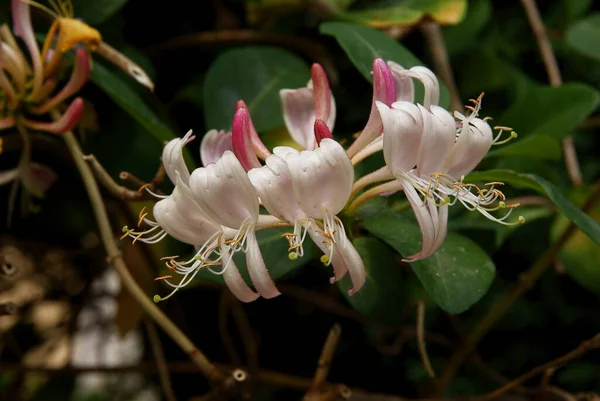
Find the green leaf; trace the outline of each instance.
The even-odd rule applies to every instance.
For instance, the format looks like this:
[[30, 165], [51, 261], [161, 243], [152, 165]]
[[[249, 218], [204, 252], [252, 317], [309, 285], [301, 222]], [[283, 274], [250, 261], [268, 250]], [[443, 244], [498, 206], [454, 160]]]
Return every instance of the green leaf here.
[[86, 0], [73, 0], [73, 4], [76, 16], [77, 17], [83, 19], [87, 24], [96, 25], [103, 23], [116, 13], [126, 4], [128, 0], [96, 0], [92, 1]]
[[341, 17], [353, 19], [377, 28], [384, 28], [397, 25], [409, 26], [420, 22], [423, 18], [428, 17], [436, 21], [441, 24], [448, 25], [456, 24], [460, 22], [464, 16], [467, 8], [467, 2], [464, 0], [403, 0], [387, 7], [374, 7], [364, 10], [345, 13]]
[[511, 126], [520, 135], [530, 136], [536, 134], [547, 135], [557, 139], [561, 139], [571, 134], [597, 107], [600, 100], [599, 92], [592, 87], [579, 83], [572, 83], [556, 87], [542, 86], [533, 88], [513, 105], [506, 113], [496, 120], [499, 124]]
[[[291, 230], [284, 227], [265, 230], [257, 232], [257, 238], [264, 261], [271, 276], [275, 280], [280, 279], [313, 260], [313, 254], [317, 249], [310, 239], [304, 242], [304, 256], [291, 261], [288, 256], [288, 243], [281, 235]], [[245, 254], [239, 252], [234, 256], [234, 260], [242, 275], [249, 284], [251, 284], [247, 270], [245, 258]], [[224, 284], [222, 276], [215, 275], [207, 270], [203, 270], [196, 276], [196, 280], [212, 281], [217, 283]]]
[[566, 43], [573, 49], [597, 61], [600, 61], [600, 46], [597, 44], [600, 43], [600, 13], [595, 13], [578, 22], [569, 28], [565, 36]]
[[162, 142], [171, 140], [176, 136], [170, 128], [159, 119], [156, 115], [145, 103], [141, 97], [115, 74], [109, 70], [99, 62], [95, 61], [93, 69], [91, 73], [90, 79], [101, 89], [118, 105], [157, 139]]
[[211, 66], [206, 75], [203, 88], [204, 108], [204, 113], [207, 129], [230, 129], [236, 102], [241, 99], [245, 100], [249, 108], [254, 125], [259, 132], [278, 127], [284, 124], [279, 94], [280, 89], [288, 88], [293, 89], [306, 86], [310, 78], [310, 72], [305, 62], [288, 51], [273, 47], [264, 47], [248, 46], [227, 51], [222, 53]]
[[[430, 296], [438, 305], [448, 312], [454, 314], [463, 312], [475, 303], [485, 294], [492, 282], [495, 274], [495, 266], [487, 254], [478, 246], [468, 239], [455, 233], [449, 233], [440, 249], [429, 258], [409, 263]], [[388, 209], [380, 209], [378, 213], [364, 219], [364, 227], [370, 232], [383, 240], [404, 256], [408, 256], [421, 250], [420, 231], [418, 227], [403, 216]]]
[[399, 312], [406, 303], [408, 296], [402, 289], [405, 281], [398, 258], [388, 246], [378, 239], [373, 237], [359, 237], [352, 242], [363, 259], [367, 277], [365, 284], [358, 292], [351, 296], [347, 294], [352, 285], [348, 276], [337, 282], [338, 286], [350, 305], [360, 313], [370, 318], [384, 321], [391, 324], [399, 323], [402, 319], [402, 314]]
[[534, 134], [523, 139], [515, 139], [510, 144], [494, 147], [486, 156], [486, 158], [493, 157], [498, 157], [517, 156], [528, 157], [551, 160], [561, 160], [561, 147], [559, 141], [556, 139], [547, 135]]
[[[334, 37], [363, 76], [370, 82], [372, 82], [372, 66], [374, 58], [381, 58], [386, 61], [394, 61], [407, 68], [424, 64], [402, 45], [384, 34], [374, 29], [364, 26], [356, 24], [340, 22], [327, 22], [320, 25], [320, 32]], [[440, 105], [447, 107], [449, 104], [450, 96], [448, 91], [444, 84], [440, 82]], [[423, 98], [423, 89], [421, 85], [416, 85], [416, 89], [415, 98], [418, 100]]]
[[465, 17], [459, 24], [452, 26], [445, 27], [443, 30], [444, 37], [448, 53], [452, 55], [458, 53], [480, 41], [480, 33], [489, 21], [491, 16], [491, 7], [490, 0], [472, 0], [469, 3]]
[[466, 178], [469, 181], [501, 181], [509, 184], [517, 188], [531, 189], [550, 199], [563, 214], [585, 233], [596, 242], [600, 244], [600, 224], [583, 212], [577, 207], [563, 194], [559, 188], [541, 177], [531, 174], [522, 174], [509, 170], [488, 170], [486, 171], [479, 171], [470, 173]]

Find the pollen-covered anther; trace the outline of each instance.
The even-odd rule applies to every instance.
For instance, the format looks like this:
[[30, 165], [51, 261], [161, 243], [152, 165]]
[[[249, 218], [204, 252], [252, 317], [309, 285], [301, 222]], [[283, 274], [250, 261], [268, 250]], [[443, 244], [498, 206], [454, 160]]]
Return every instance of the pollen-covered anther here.
[[164, 275], [166, 276], [161, 276], [154, 279], [154, 281], [158, 281], [168, 279], [173, 277], [170, 275]]
[[[517, 138], [519, 136], [518, 135], [512, 128], [504, 126], [495, 126], [493, 129], [499, 132], [498, 133], [495, 137], [492, 142], [492, 145], [501, 145], [507, 143], [512, 140]], [[502, 136], [505, 131], [510, 131], [510, 135], [506, 139], [502, 140], [501, 139]]]
[[145, 212], [146, 208], [145, 205], [141, 210], [139, 214], [138, 223], [137, 222], [137, 227], [140, 227], [145, 218], [148, 214], [149, 213]]

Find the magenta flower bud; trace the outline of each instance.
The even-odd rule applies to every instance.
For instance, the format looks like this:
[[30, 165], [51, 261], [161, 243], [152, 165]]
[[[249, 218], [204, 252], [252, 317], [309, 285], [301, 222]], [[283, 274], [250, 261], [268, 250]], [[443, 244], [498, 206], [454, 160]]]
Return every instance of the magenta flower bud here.
[[252, 129], [252, 124], [248, 110], [245, 108], [239, 108], [235, 113], [232, 125], [232, 144], [234, 153], [246, 171], [248, 171], [253, 168], [259, 168], [261, 165], [256, 156], [255, 151], [252, 145], [251, 133]]
[[333, 136], [327, 125], [323, 120], [317, 119], [315, 122], [314, 127], [314, 131], [317, 144], [320, 145], [321, 141], [325, 138], [333, 139]]
[[[252, 146], [254, 150], [257, 157], [265, 161], [267, 157], [271, 155], [271, 153], [261, 140], [255, 128], [251, 119], [250, 120], [250, 135]], [[244, 100], [239, 100], [236, 104], [236, 111], [241, 108], [243, 108], [249, 111], [249, 109]]]
[[40, 122], [24, 118], [25, 125], [29, 128], [36, 130], [57, 134], [61, 134], [74, 128], [78, 122], [83, 112], [84, 103], [81, 97], [77, 97], [61, 117], [60, 119], [52, 122]]

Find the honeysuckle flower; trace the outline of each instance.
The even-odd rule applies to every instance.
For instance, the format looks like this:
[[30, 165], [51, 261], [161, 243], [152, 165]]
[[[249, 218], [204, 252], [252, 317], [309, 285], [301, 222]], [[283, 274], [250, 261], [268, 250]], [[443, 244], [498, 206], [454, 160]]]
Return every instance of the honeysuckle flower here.
[[[268, 199], [265, 208], [295, 225], [293, 238], [296, 242], [290, 241], [290, 248], [301, 245], [304, 235], [300, 236], [297, 227], [299, 223], [303, 225], [313, 240], [325, 253], [322, 259], [326, 265], [332, 264], [334, 269], [333, 282], [338, 280], [348, 271], [353, 287], [348, 293], [353, 294], [361, 288], [366, 278], [363, 262], [346, 235], [343, 223], [337, 216], [344, 208], [350, 196], [354, 179], [354, 169], [343, 147], [332, 138], [323, 138], [316, 149], [299, 152], [291, 147], [276, 147], [273, 154], [286, 164], [287, 171], [281, 162], [277, 161], [277, 169], [273, 169], [274, 163], [267, 167], [273, 171], [272, 175], [267, 169], [265, 175], [279, 185], [268, 186], [269, 181], [261, 183], [254, 177], [257, 187], [261, 194], [261, 199]], [[280, 194], [279, 203], [272, 201]], [[285, 215], [286, 208], [289, 214]]]
[[282, 105], [285, 124], [291, 136], [302, 148], [311, 150], [315, 148], [316, 144], [313, 128], [317, 119], [324, 121], [331, 132], [334, 128], [336, 113], [336, 107], [335, 100], [331, 92], [326, 74], [320, 65], [316, 63], [312, 65], [311, 72], [312, 77], [306, 87], [297, 89], [284, 89], [280, 90], [280, 96]]

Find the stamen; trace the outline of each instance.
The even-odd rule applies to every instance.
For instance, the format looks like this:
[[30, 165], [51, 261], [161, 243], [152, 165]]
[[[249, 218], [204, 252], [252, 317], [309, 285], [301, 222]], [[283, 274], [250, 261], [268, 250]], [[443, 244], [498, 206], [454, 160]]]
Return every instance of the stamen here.
[[[512, 140], [517, 138], [518, 136], [517, 134], [512, 128], [503, 126], [495, 126], [494, 129], [499, 131], [495, 138], [493, 139], [492, 144], [493, 145], [501, 145], [507, 143]], [[503, 140], [500, 140], [501, 137], [504, 131], [511, 131], [509, 137]]]
[[170, 275], [164, 275], [166, 276], [161, 276], [154, 279], [154, 281], [155, 281], [163, 280], [168, 279], [173, 277]]

